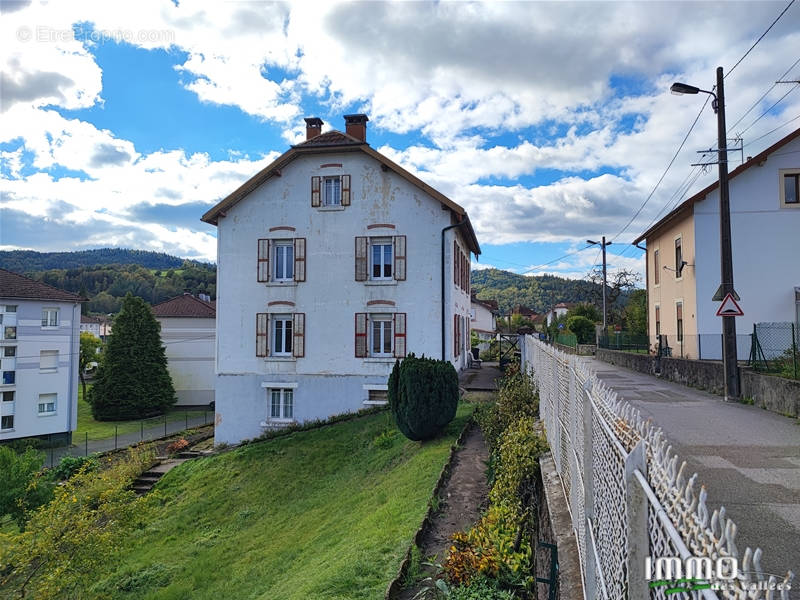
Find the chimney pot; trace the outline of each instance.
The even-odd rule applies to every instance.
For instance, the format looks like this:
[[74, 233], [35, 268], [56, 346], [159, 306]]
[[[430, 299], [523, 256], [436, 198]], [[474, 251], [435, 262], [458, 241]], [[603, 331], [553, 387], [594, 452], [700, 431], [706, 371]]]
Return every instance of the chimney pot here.
[[317, 136], [321, 133], [321, 128], [324, 122], [319, 118], [314, 117], [310, 118], [305, 118], [306, 126], [306, 140], [310, 140]]
[[366, 124], [369, 119], [366, 114], [352, 114], [350, 115], [344, 115], [346, 127], [346, 134], [363, 142], [366, 142]]

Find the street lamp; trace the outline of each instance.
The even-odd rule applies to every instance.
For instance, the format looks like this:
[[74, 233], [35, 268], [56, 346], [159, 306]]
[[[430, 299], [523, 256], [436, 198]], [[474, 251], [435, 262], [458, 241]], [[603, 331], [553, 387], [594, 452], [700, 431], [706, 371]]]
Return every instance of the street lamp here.
[[[669, 90], [675, 95], [705, 93], [713, 97], [712, 107], [717, 115], [718, 135], [718, 152], [720, 219], [721, 273], [721, 285], [715, 298], [723, 299], [728, 293], [735, 297], [733, 278], [729, 189], [728, 180], [727, 155], [723, 67], [718, 67], [716, 71], [716, 93], [682, 83], [673, 83]], [[725, 399], [736, 400], [740, 397], [740, 388], [737, 353], [735, 316], [723, 316], [723, 359], [725, 378]]]
[[606, 247], [612, 244], [611, 240], [607, 242], [605, 236], [602, 237], [602, 242], [587, 240], [587, 243], [591, 245], [601, 245], [602, 249], [602, 260], [603, 286], [602, 295], [603, 317], [603, 335], [606, 336], [606, 320], [607, 316], [606, 301], [607, 271], [606, 260]]

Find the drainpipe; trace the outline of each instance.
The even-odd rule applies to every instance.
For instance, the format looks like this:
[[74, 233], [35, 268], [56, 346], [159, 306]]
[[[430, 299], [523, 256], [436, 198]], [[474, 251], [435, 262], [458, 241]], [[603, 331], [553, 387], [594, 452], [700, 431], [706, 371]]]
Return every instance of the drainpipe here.
[[466, 221], [463, 217], [460, 222], [443, 228], [441, 232], [441, 360], [446, 360], [446, 340], [445, 333], [446, 329], [445, 314], [445, 239], [445, 233], [449, 230], [464, 225]]
[[[73, 396], [74, 368], [76, 362], [80, 369], [80, 344], [78, 340], [77, 354], [75, 354], [75, 317], [76, 307], [78, 310], [78, 321], [79, 325], [78, 330], [80, 329], [80, 304], [76, 302], [73, 306], [70, 339], [70, 359], [69, 380], [68, 406], [67, 431], [70, 445], [72, 441], [73, 423], [72, 419], [73, 405]], [[77, 397], [74, 401], [77, 402]]]

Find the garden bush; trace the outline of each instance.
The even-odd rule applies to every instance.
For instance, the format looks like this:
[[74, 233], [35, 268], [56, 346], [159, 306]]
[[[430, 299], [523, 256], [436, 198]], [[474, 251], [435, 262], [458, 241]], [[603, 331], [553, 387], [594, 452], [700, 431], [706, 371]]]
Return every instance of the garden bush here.
[[573, 316], [568, 319], [566, 324], [568, 329], [575, 335], [579, 344], [584, 344], [593, 342], [595, 335], [595, 325], [588, 317], [577, 315], [579, 316]]
[[68, 479], [81, 469], [85, 464], [87, 470], [95, 470], [99, 464], [96, 458], [92, 457], [70, 456], [63, 456], [53, 471], [54, 477], [59, 480], [64, 480]]
[[534, 419], [529, 416], [523, 416], [511, 423], [504, 433], [493, 464], [495, 478], [488, 497], [493, 505], [502, 505], [512, 508], [521, 516], [525, 507], [529, 505], [535, 489], [535, 483], [539, 470], [539, 457], [548, 450], [547, 442], [538, 428]]
[[390, 375], [388, 383], [388, 401], [397, 426], [407, 438], [417, 441], [430, 439], [434, 437], [455, 417], [458, 401], [458, 376], [451, 362], [422, 357], [417, 358], [412, 352], [402, 362], [397, 361]]

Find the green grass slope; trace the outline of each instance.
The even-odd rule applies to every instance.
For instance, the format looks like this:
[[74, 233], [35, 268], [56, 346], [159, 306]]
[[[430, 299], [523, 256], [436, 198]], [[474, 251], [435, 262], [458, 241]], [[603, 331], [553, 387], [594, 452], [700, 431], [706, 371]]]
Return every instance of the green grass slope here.
[[212, 458], [188, 462], [168, 473], [156, 487], [147, 528], [131, 536], [129, 547], [115, 573], [94, 587], [98, 597], [133, 599], [318, 599], [372, 599], [382, 597], [389, 581], [394, 577], [408, 545], [424, 515], [431, 492], [452, 444], [473, 409], [463, 404], [443, 436], [426, 443], [411, 442], [396, 431], [387, 412], [242, 447]]

